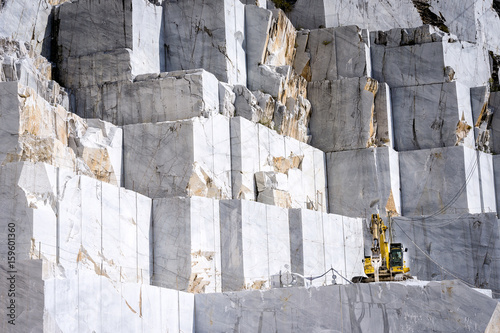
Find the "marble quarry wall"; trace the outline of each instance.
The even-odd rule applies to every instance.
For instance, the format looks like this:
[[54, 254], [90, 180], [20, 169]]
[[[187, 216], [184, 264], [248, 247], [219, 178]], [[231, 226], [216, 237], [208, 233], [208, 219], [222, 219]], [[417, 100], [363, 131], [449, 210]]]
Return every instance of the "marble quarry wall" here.
[[[0, 332], [171, 332], [322, 331], [495, 332], [500, 330], [500, 252], [498, 211], [500, 207], [500, 6], [496, 0], [455, 2], [431, 0], [378, 1], [150, 0], [2, 0], [0, 8]], [[387, 222], [390, 242], [402, 242], [413, 281], [354, 284], [350, 279], [364, 275], [363, 260], [371, 254], [370, 214], [379, 214]]]

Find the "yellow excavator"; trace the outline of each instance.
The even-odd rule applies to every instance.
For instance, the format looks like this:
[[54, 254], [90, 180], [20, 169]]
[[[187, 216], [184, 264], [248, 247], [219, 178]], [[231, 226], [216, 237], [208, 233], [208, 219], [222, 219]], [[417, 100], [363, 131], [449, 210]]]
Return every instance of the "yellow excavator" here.
[[[378, 214], [372, 214], [370, 230], [372, 235], [372, 256], [365, 256], [364, 263], [364, 271], [367, 277], [361, 276], [356, 276], [351, 281], [357, 283], [361, 282], [365, 283], [369, 282], [390, 281], [400, 281], [413, 278], [407, 273], [411, 270], [404, 264], [406, 263], [403, 259], [403, 249], [401, 243], [390, 243], [386, 241], [385, 233], [388, 228]], [[405, 248], [404, 252], [408, 251]]]

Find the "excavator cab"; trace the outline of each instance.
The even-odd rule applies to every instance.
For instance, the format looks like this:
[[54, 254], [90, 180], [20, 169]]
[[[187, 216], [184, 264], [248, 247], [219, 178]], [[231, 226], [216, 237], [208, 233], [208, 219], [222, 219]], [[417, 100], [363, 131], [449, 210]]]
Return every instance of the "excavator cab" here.
[[402, 245], [399, 243], [392, 243], [390, 247], [390, 252], [389, 257], [390, 267], [399, 267], [403, 266], [403, 254]]

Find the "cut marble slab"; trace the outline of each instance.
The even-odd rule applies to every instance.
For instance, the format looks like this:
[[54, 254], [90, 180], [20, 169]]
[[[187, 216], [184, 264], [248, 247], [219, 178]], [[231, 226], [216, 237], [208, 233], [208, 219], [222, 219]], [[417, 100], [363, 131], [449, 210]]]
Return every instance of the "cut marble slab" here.
[[420, 44], [391, 47], [378, 44], [371, 45], [371, 53], [373, 77], [380, 82], [387, 82], [391, 88], [449, 82], [456, 80], [468, 87], [474, 87], [484, 85], [488, 82], [490, 75], [488, 54], [483, 49], [474, 43], [460, 42], [451, 37], [442, 41], [424, 43]]
[[382, 1], [379, 0], [367, 2], [362, 4], [351, 0], [314, 0], [310, 1], [302, 0], [298, 0], [289, 15], [294, 25], [309, 29], [313, 29], [335, 27], [349, 25], [355, 25], [372, 30], [384, 30], [399, 27], [410, 27], [422, 25], [422, 21], [411, 0], [395, 1], [396, 0]]
[[412, 330], [423, 332], [454, 330], [460, 332], [485, 331], [497, 306], [497, 301], [468, 287], [459, 281], [448, 281], [436, 282], [419, 281], [415, 282], [397, 282], [358, 284], [305, 288], [283, 288], [266, 291], [248, 291], [195, 295], [195, 324], [197, 332], [258, 331], [261, 324], [272, 332], [318, 332], [326, 329], [333, 331], [386, 332]]
[[[112, 331], [129, 332], [145, 332], [167, 331], [190, 332], [194, 331], [194, 295], [170, 289], [160, 288], [146, 284], [120, 283], [84, 270], [67, 271], [61, 276], [53, 276], [58, 268], [40, 260], [28, 260], [19, 262], [16, 278], [16, 314], [15, 327], [4, 320], [0, 325], [2, 332], [36, 331], [67, 332], [85, 331], [106, 332]], [[9, 275], [3, 266], [0, 270], [2, 299], [7, 296], [7, 279]], [[0, 314], [5, 317], [8, 312], [3, 306]]]
[[[255, 175], [259, 172], [281, 173], [287, 175], [288, 191], [291, 201], [291, 207], [327, 211], [325, 162], [324, 153], [317, 149], [297, 140], [279, 135], [274, 131], [262, 125], [253, 123], [240, 117], [230, 119], [231, 127], [231, 171], [233, 195], [233, 199], [257, 200], [258, 191], [256, 187]], [[276, 203], [287, 196], [283, 193], [267, 192], [268, 196], [262, 197], [262, 200], [272, 197]], [[265, 200], [266, 203], [274, 202]]]
[[124, 134], [124, 186], [152, 198], [160, 198], [178, 196], [198, 196], [221, 199], [231, 198], [231, 152], [229, 119], [221, 115], [217, 115], [209, 118], [195, 118], [173, 122], [160, 122], [153, 124], [139, 124], [123, 126]]
[[499, 212], [500, 210], [500, 155], [493, 155], [492, 158], [493, 165], [494, 181], [494, 185], [496, 197], [496, 211]]
[[[120, 73], [106, 66], [94, 65], [92, 61], [93, 58], [109, 66], [114, 61], [105, 54], [97, 55], [84, 59], [69, 59], [73, 57], [88, 56], [95, 53], [129, 48], [132, 52], [128, 64], [132, 69], [132, 74], [156, 73], [161, 71], [161, 55], [165, 54], [164, 48], [162, 27], [163, 13], [162, 7], [145, 0], [127, 0], [123, 1], [115, 0], [100, 2], [89, 0], [80, 0], [76, 2], [69, 2], [58, 7], [56, 14], [58, 25], [57, 43], [58, 47], [58, 63], [62, 72], [61, 78], [64, 79], [76, 75], [95, 77], [104, 76], [111, 76], [112, 81], [119, 79], [126, 73]], [[79, 82], [80, 78], [72, 78], [73, 82]], [[127, 51], [123, 51], [121, 55], [127, 57]], [[78, 68], [78, 66], [86, 66], [86, 68]], [[126, 64], [116, 64], [121, 67]], [[119, 75], [113, 79], [114, 74]]]
[[[149, 233], [151, 214], [151, 200], [133, 192], [84, 176], [77, 176], [72, 171], [56, 168], [43, 163], [9, 163], [0, 169], [0, 202], [4, 213], [0, 217], [4, 223], [1, 233], [7, 235], [9, 222], [14, 223], [16, 229], [17, 255], [16, 260], [43, 259], [53, 263], [57, 263], [65, 270], [85, 269], [115, 281], [126, 281], [149, 283], [150, 244]], [[7, 236], [0, 243], [0, 258], [7, 258]]]
[[379, 0], [362, 3], [350, 0], [298, 0], [294, 5], [292, 10], [288, 15], [295, 26], [310, 29], [334, 27], [349, 25], [355, 25], [371, 30], [386, 30], [396, 28], [416, 27], [425, 24], [433, 24], [440, 28], [457, 36], [459, 40], [484, 44], [486, 49], [498, 51], [500, 45], [498, 34], [494, 33], [500, 25], [498, 10], [495, 11], [492, 0], [483, 1], [467, 0], [460, 6], [438, 0], [418, 1], [405, 0], [401, 1], [391, 0]]
[[164, 3], [164, 16], [163, 23], [164, 43], [168, 46], [165, 51], [165, 61], [166, 71], [183, 70], [189, 69], [202, 68], [214, 74], [220, 81], [232, 84], [246, 84], [247, 79], [246, 70], [246, 60], [244, 48], [245, 40], [245, 7], [240, 1], [226, 0], [211, 0], [202, 2], [191, 0], [178, 2], [169, 0]]
[[401, 214], [401, 205], [399, 153], [388, 147], [379, 147], [340, 152], [327, 153], [329, 212], [350, 217], [368, 217], [375, 212], [385, 217], [389, 211], [393, 214]]
[[[482, 205], [480, 183], [479, 179], [480, 161], [476, 151], [466, 147], [443, 147], [445, 148], [424, 149], [399, 153], [400, 161], [400, 168], [402, 203], [402, 215], [409, 216], [440, 214], [480, 213]], [[487, 175], [482, 175], [486, 179]]]
[[121, 81], [98, 86], [93, 85], [87, 88], [77, 89], [74, 93], [74, 112], [85, 118], [99, 118], [117, 125], [125, 125], [141, 123], [152, 123], [188, 119], [193, 117], [213, 115], [219, 113], [219, 83], [213, 74], [202, 69], [198, 70], [181, 71], [139, 76], [132, 81]]
[[471, 148], [475, 147], [473, 127], [474, 123], [472, 115], [469, 89], [465, 86], [458, 82], [451, 82], [407, 87], [391, 88], [395, 144], [395, 148], [399, 151], [445, 147], [459, 145]]
[[489, 137], [491, 149], [492, 153], [496, 154], [500, 153], [500, 92], [491, 92], [489, 99], [489, 106], [493, 112], [490, 122], [489, 127], [490, 131], [489, 132]]
[[493, 212], [498, 212], [496, 205], [496, 199], [497, 195], [495, 189], [495, 176], [493, 160], [495, 156], [481, 151], [477, 151], [479, 179], [480, 180], [482, 212], [486, 213]]
[[152, 284], [162, 287], [185, 291], [192, 293], [215, 292], [221, 292], [221, 262], [219, 204], [217, 200], [199, 197], [185, 198], [175, 197], [177, 198], [155, 199], [153, 203], [153, 245], [154, 263]]
[[[319, 277], [332, 268], [337, 272], [331, 272], [324, 276], [313, 280], [312, 286], [329, 285], [333, 283], [332, 274], [336, 276], [335, 283], [340, 284], [348, 283], [355, 276], [363, 275], [363, 269], [362, 260], [364, 256], [362, 234], [362, 220], [338, 215], [299, 209], [289, 209], [290, 235], [291, 271], [307, 277]], [[298, 277], [297, 285], [312, 285]]]
[[412, 275], [417, 276], [422, 280], [436, 280], [459, 279], [474, 287], [487, 289], [491, 289], [496, 296], [500, 289], [499, 277], [500, 273], [500, 267], [497, 259], [500, 253], [500, 245], [498, 239], [498, 223], [495, 213], [488, 213], [484, 214], [448, 214], [432, 216], [410, 217], [394, 217], [392, 222], [393, 228], [393, 237], [404, 244], [408, 249], [405, 259]]
[[59, 75], [60, 79], [66, 87], [78, 90], [83, 89], [86, 91], [92, 88], [96, 89], [103, 86], [104, 84], [112, 82], [129, 81], [133, 80], [133, 70], [135, 73], [132, 63], [134, 57], [132, 49], [127, 48], [120, 48], [118, 49], [93, 53], [86, 55], [68, 57], [64, 62], [64, 66]]
[[309, 81], [337, 80], [344, 78], [371, 76], [371, 60], [369, 47], [363, 40], [361, 36], [361, 30], [356, 26], [342, 26], [344, 27], [319, 29], [307, 31], [302, 31], [298, 33], [299, 39], [296, 61], [296, 71], [300, 73]]
[[2, 118], [0, 125], [0, 164], [4, 165], [11, 162], [22, 161], [42, 162], [69, 169], [114, 184], [121, 184], [122, 130], [112, 125], [99, 120], [92, 120], [87, 122], [72, 113], [68, 112], [60, 105], [52, 106], [35, 92], [32, 88], [23, 86], [16, 81], [0, 82], [0, 114]]
[[290, 267], [290, 244], [288, 214], [286, 209], [245, 200], [220, 200], [221, 244], [221, 279], [223, 292], [250, 289], [266, 289], [270, 288], [272, 276], [276, 275]]
[[[375, 99], [378, 89], [378, 82], [370, 78], [350, 78], [332, 81], [319, 81], [308, 83], [308, 97], [311, 102], [312, 108], [310, 126], [312, 136], [311, 145], [326, 152], [359, 149], [386, 144], [390, 136], [385, 134], [384, 128], [389, 128], [390, 106], [382, 101], [376, 105], [381, 107], [375, 111]], [[376, 130], [375, 123], [381, 126], [381, 131]], [[387, 93], [386, 86], [382, 94]], [[387, 99], [387, 95], [381, 99]], [[380, 117], [374, 113], [379, 113]]]

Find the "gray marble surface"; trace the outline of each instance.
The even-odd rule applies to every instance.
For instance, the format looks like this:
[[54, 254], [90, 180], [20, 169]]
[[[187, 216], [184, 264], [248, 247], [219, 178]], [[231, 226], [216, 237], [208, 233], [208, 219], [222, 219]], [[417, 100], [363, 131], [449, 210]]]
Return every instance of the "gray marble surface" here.
[[[389, 147], [379, 147], [339, 152], [327, 153], [329, 212], [352, 217], [368, 217], [374, 213], [378, 213], [385, 217], [387, 210], [401, 214], [401, 203], [400, 180], [400, 154]], [[403, 168], [401, 172], [403, 176]]]
[[129, 125], [124, 126], [124, 187], [133, 190], [153, 198], [158, 198], [178, 196], [199, 196], [223, 199], [231, 198], [231, 159], [229, 119], [221, 115], [208, 118], [194, 118], [182, 121]]
[[[128, 0], [124, 1], [112, 0], [98, 3], [88, 0], [81, 0], [75, 3], [69, 2], [59, 7], [56, 14], [59, 21], [57, 40], [58, 50], [58, 64], [63, 72], [76, 69], [72, 62], [79, 62], [75, 59], [71, 62], [69, 58], [87, 56], [95, 53], [120, 49], [132, 49], [132, 54], [130, 64], [134, 75], [161, 71], [161, 60], [160, 55], [164, 54], [164, 44], [161, 40], [163, 35], [162, 29], [163, 15], [162, 7], [145, 0]], [[99, 67], [95, 68], [89, 67], [89, 71], [94, 70], [93, 76], [100, 76]], [[85, 74], [76, 70], [76, 74]]]
[[400, 151], [445, 147], [454, 146], [458, 144], [471, 148], [475, 147], [473, 130], [474, 124], [471, 109], [469, 89], [458, 82], [412, 86], [408, 87], [392, 88], [391, 92], [393, 113], [392, 111], [395, 142], [395, 148]]
[[221, 81], [232, 84], [246, 84], [247, 79], [246, 70], [246, 59], [244, 50], [245, 34], [245, 7], [240, 1], [224, 0], [213, 0], [204, 2], [190, 1], [166, 1], [164, 5], [164, 43], [169, 46], [166, 51], [165, 67], [166, 71], [202, 68], [212, 73]]
[[190, 70], [148, 75], [136, 77], [134, 81], [125, 81], [113, 82], [103, 85], [92, 85], [86, 88], [77, 89], [74, 94], [74, 112], [85, 118], [99, 118], [113, 123], [117, 125], [125, 125], [141, 123], [152, 123], [179, 120], [202, 116], [208, 116], [219, 113], [219, 83], [215, 76], [203, 70]]
[[165, 199], [154, 199], [153, 204], [152, 232], [153, 238], [152, 242], [153, 264], [154, 262], [152, 284], [157, 286], [195, 293], [206, 292], [221, 292], [221, 262], [219, 204], [217, 200], [198, 197], [186, 198], [177, 197]]
[[220, 200], [221, 247], [222, 291], [236, 291], [248, 289], [268, 289], [271, 284], [271, 276], [280, 274], [280, 270], [285, 272], [286, 266], [290, 267], [290, 243], [288, 213], [286, 209], [245, 200]]
[[378, 82], [368, 78], [351, 78], [331, 81], [319, 81], [308, 83], [308, 98], [311, 102], [312, 108], [310, 126], [312, 136], [311, 145], [326, 152], [360, 149], [371, 146], [375, 133], [373, 133], [373, 123], [374, 101], [378, 86]]
[[488, 325], [497, 305], [497, 301], [474, 290], [457, 281], [427, 282], [423, 281], [414, 283], [378, 283], [306, 288], [285, 288], [266, 291], [249, 291], [229, 293], [197, 295], [195, 299], [195, 324], [197, 332], [216, 332], [257, 331], [264, 328], [276, 332], [288, 332], [292, 331], [309, 332], [337, 331], [370, 332], [404, 331], [409, 332], [431, 332], [452, 330], [456, 332], [469, 332], [484, 331]]
[[407, 216], [427, 215], [436, 213], [440, 214], [481, 213], [481, 193], [479, 177], [480, 160], [475, 150], [464, 147], [446, 147], [442, 148], [427, 149], [403, 152], [399, 153], [400, 161], [401, 189], [402, 197], [402, 215]]
[[407, 266], [411, 269], [410, 273], [422, 280], [435, 280], [460, 279], [472, 286], [479, 288], [490, 289], [495, 293], [493, 298], [497, 298], [500, 287], [499, 279], [500, 267], [496, 259], [500, 254], [500, 250], [498, 238], [498, 223], [495, 213], [485, 214], [451, 214], [432, 216], [398, 217], [393, 218], [393, 239], [398, 242], [402, 242], [408, 251], [405, 255]]
[[[361, 30], [356, 26], [344, 26], [344, 27], [320, 29], [299, 32], [298, 35], [296, 62], [296, 68], [297, 72], [301, 73], [310, 81], [337, 80], [337, 79], [354, 77], [371, 76], [371, 62], [370, 51], [368, 47], [363, 41], [361, 37]], [[309, 73], [304, 72], [304, 66], [307, 66]], [[309, 64], [307, 65], [305, 59], [309, 59]]]

